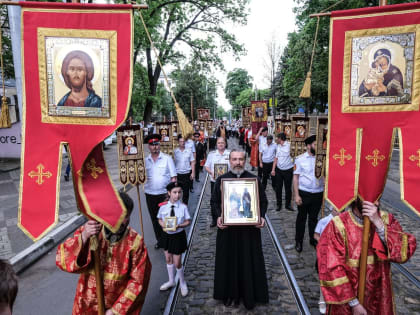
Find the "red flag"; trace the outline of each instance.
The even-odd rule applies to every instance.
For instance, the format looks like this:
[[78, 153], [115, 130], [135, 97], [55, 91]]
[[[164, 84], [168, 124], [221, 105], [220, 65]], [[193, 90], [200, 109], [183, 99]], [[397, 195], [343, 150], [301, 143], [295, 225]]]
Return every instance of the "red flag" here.
[[116, 230], [125, 215], [125, 209], [108, 175], [102, 152], [101, 142], [124, 122], [130, 101], [132, 81], [132, 25], [132, 5], [98, 5], [28, 2], [22, 2], [22, 41], [24, 102], [22, 135], [23, 141], [19, 212], [19, 226], [31, 239], [38, 240], [57, 223], [58, 217], [62, 145], [68, 144], [77, 203], [79, 210], [88, 216], [94, 218], [112, 230]]
[[420, 36], [418, 32], [420, 21], [420, 3], [414, 3], [334, 12], [332, 13], [330, 38], [329, 123], [326, 196], [340, 211], [358, 196], [366, 200], [373, 201], [379, 199], [383, 191], [394, 142], [394, 136], [398, 133], [399, 139], [402, 200], [419, 215], [420, 197], [417, 186], [420, 181], [420, 142], [417, 135], [419, 131], [420, 77], [417, 73], [420, 69]]

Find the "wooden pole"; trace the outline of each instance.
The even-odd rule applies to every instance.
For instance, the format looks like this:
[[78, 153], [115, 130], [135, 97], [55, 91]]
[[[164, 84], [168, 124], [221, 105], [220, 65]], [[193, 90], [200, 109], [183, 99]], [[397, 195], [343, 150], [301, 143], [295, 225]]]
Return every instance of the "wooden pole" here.
[[98, 314], [100, 315], [104, 315], [105, 313], [105, 309], [104, 292], [102, 274], [102, 270], [100, 258], [100, 253], [99, 242], [96, 236], [92, 236], [91, 240], [92, 242], [96, 242], [96, 247], [94, 251], [94, 268], [96, 283], [96, 293], [98, 301]]
[[[366, 282], [367, 260], [368, 253], [369, 239], [371, 223], [367, 216], [363, 216], [363, 232], [362, 247], [359, 265], [359, 278], [358, 297], [359, 303], [364, 306], [365, 286]], [[379, 6], [387, 5], [387, 0], [380, 0]], [[358, 210], [361, 211], [361, 209]]]
[[193, 124], [194, 119], [194, 115], [193, 108], [194, 110], [193, 103], [193, 96], [191, 93], [191, 116], [192, 124]]
[[140, 198], [139, 184], [136, 185], [138, 201], [139, 209], [140, 225], [141, 230], [141, 234], [144, 240], [143, 220], [142, 217], [141, 203]]

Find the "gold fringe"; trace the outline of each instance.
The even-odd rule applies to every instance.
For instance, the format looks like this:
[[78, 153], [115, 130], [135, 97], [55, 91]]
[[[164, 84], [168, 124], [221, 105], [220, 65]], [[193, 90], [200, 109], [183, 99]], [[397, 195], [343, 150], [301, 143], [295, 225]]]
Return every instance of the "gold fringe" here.
[[310, 98], [311, 96], [311, 72], [310, 70], [307, 74], [305, 81], [305, 82], [299, 96], [301, 98]]
[[1, 112], [0, 121], [0, 128], [11, 128], [11, 122], [9, 110], [9, 107], [7, 103], [7, 99], [6, 96], [3, 95], [2, 100]]
[[175, 106], [178, 119], [179, 125], [181, 129], [181, 132], [184, 138], [187, 139], [192, 135], [194, 131], [193, 128], [189, 122], [188, 119], [183, 112], [178, 103], [175, 103]]

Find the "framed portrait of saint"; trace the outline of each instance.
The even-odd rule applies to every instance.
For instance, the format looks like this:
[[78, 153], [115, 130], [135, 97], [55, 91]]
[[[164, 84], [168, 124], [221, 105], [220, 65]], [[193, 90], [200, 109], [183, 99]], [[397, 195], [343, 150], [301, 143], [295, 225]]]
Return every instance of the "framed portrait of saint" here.
[[116, 120], [116, 104], [117, 90], [115, 78], [116, 74], [116, 32], [110, 31], [71, 30], [42, 28], [38, 28], [40, 90], [41, 94], [42, 122], [63, 123], [84, 123], [107, 124]]
[[403, 26], [363, 30], [347, 31], [345, 39], [345, 54], [343, 71], [342, 113], [404, 111], [419, 110], [420, 94], [419, 90], [420, 78], [416, 73], [420, 65], [420, 42], [418, 37], [416, 24]]
[[267, 102], [263, 101], [252, 101], [251, 111], [252, 115], [252, 122], [263, 122], [267, 121], [267, 113], [268, 115], [267, 108]]
[[205, 120], [209, 119], [210, 115], [210, 110], [208, 109], [197, 109], [198, 115], [198, 120]]
[[171, 217], [165, 217], [164, 222], [164, 230], [167, 231], [176, 231], [177, 227], [177, 217], [175, 216]]
[[221, 180], [222, 202], [222, 220], [224, 225], [256, 225], [260, 224], [261, 220], [259, 205], [258, 185], [257, 178], [224, 179]]
[[215, 163], [214, 166], [214, 179], [216, 180], [219, 176], [223, 175], [228, 172], [228, 164], [222, 163]]

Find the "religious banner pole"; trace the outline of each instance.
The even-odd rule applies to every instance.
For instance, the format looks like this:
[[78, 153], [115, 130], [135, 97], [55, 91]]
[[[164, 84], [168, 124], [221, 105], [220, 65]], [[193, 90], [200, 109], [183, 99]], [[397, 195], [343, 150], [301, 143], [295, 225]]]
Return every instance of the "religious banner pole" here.
[[142, 237], [144, 238], [143, 222], [142, 213], [140, 197], [139, 184], [136, 184], [137, 195], [139, 208], [140, 225]]
[[[368, 216], [363, 216], [363, 234], [362, 245], [359, 269], [359, 276], [358, 297], [359, 303], [364, 306], [365, 289], [366, 285], [367, 262], [368, 252], [369, 240], [369, 236], [371, 227], [371, 223]], [[379, 0], [379, 6], [383, 6], [387, 5], [387, 0]], [[358, 210], [361, 212], [361, 209]]]

